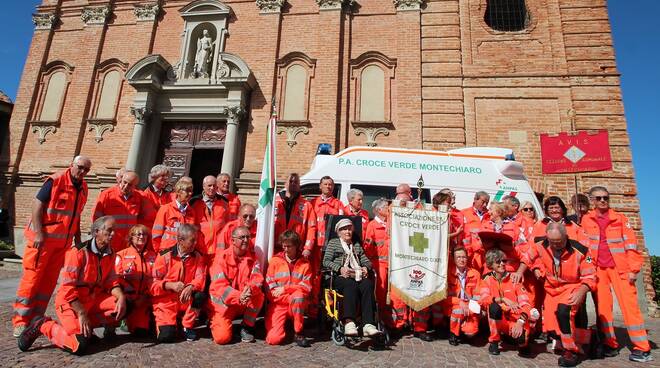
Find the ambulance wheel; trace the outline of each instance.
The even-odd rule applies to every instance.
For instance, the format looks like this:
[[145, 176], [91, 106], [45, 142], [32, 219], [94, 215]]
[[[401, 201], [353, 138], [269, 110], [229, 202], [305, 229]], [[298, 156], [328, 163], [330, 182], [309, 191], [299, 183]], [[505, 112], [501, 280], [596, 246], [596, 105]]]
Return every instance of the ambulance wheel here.
[[339, 346], [343, 346], [346, 342], [346, 338], [344, 334], [337, 328], [333, 328], [331, 335], [331, 338], [335, 345]]

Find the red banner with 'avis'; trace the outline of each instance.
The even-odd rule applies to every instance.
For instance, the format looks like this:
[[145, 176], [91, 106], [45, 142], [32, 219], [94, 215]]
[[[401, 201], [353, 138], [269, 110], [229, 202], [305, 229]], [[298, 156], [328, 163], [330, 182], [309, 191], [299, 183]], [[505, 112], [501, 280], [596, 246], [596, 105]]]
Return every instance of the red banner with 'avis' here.
[[588, 172], [610, 170], [612, 167], [611, 157], [607, 131], [603, 130], [595, 134], [591, 134], [585, 131], [581, 131], [576, 134], [571, 134], [564, 132], [557, 134], [540, 134], [541, 149], [542, 169], [543, 174], [571, 173], [580, 172]]

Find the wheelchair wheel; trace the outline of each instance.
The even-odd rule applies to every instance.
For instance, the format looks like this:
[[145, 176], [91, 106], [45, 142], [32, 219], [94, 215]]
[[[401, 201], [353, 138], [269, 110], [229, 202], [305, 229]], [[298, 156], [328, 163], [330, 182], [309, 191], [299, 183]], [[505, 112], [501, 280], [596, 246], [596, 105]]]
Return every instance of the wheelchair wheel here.
[[346, 342], [346, 336], [340, 330], [340, 326], [336, 326], [332, 328], [331, 338], [335, 345], [339, 346], [343, 346]]

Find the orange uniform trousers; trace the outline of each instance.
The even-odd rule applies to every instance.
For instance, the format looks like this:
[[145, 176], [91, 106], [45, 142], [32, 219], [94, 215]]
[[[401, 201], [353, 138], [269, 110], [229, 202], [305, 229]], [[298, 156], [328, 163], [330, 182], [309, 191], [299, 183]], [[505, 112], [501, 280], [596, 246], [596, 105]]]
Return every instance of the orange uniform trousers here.
[[396, 326], [395, 318], [392, 307], [387, 301], [388, 285], [388, 269], [389, 267], [388, 262], [377, 261], [374, 265], [375, 271], [377, 276], [374, 285], [379, 316], [381, 321], [389, 328], [395, 328]]
[[[69, 352], [76, 354], [82, 354], [86, 348], [88, 343], [86, 338], [82, 337], [81, 333], [79, 319], [69, 303], [62, 305], [56, 305], [55, 309], [59, 322], [51, 320], [44, 322], [40, 330], [49, 340], [53, 344]], [[86, 311], [92, 328], [103, 326], [115, 326], [117, 323], [111, 314], [115, 311], [116, 301], [114, 296], [104, 293], [100, 293], [83, 303], [83, 307]]]
[[267, 333], [266, 338], [266, 343], [272, 345], [278, 345], [282, 343], [286, 337], [285, 328], [286, 320], [291, 318], [293, 321], [294, 332], [297, 334], [303, 332], [305, 307], [307, 306], [307, 299], [302, 291], [295, 291], [288, 295], [282, 295], [270, 303], [267, 310], [265, 318], [265, 325]]
[[214, 309], [211, 321], [211, 331], [213, 340], [217, 344], [223, 345], [229, 343], [232, 338], [232, 322], [235, 317], [242, 315], [244, 326], [253, 327], [256, 321], [257, 316], [263, 305], [265, 297], [261, 291], [252, 294], [251, 298], [245, 305], [237, 304], [229, 304], [222, 308], [217, 307], [214, 303], [211, 304]]
[[148, 330], [150, 326], [150, 322], [152, 313], [152, 304], [149, 296], [133, 294], [125, 294], [129, 308], [128, 309], [128, 314], [126, 317], [126, 323], [128, 330], [132, 333], [139, 329]]
[[578, 306], [568, 306], [568, 298], [580, 287], [580, 284], [574, 284], [546, 290], [543, 307], [543, 331], [553, 333], [559, 336], [564, 349], [577, 353], [579, 352], [578, 345], [590, 343], [591, 335], [588, 325], [585, 302]]
[[394, 327], [398, 329], [403, 328], [408, 321], [410, 321], [414, 332], [426, 332], [428, 329], [428, 322], [431, 316], [431, 308], [429, 307], [425, 308], [420, 311], [416, 311], [409, 307], [394, 293], [390, 293], [392, 306], [392, 317], [394, 320]]
[[[479, 319], [480, 315], [472, 313], [468, 309], [467, 313], [462, 307], [460, 303], [451, 302], [448, 298], [443, 301], [432, 305], [431, 308], [433, 325], [437, 328], [442, 325], [445, 316], [449, 316], [449, 328], [450, 332], [457, 336], [460, 336], [461, 332], [466, 336], [471, 337], [477, 334], [479, 325]], [[467, 301], [464, 302], [467, 306]]]
[[613, 314], [613, 302], [611, 289], [613, 289], [622, 312], [625, 325], [634, 348], [646, 352], [651, 350], [643, 318], [638, 303], [636, 286], [627, 280], [627, 274], [620, 275], [615, 268], [609, 268], [597, 267], [597, 274], [596, 301], [600, 331], [605, 335], [605, 343], [609, 346], [615, 348], [619, 346], [614, 333]]
[[13, 326], [25, 325], [29, 324], [32, 319], [44, 315], [54, 290], [57, 284], [58, 277], [64, 263], [66, 252], [68, 248], [64, 244], [58, 245], [53, 245], [46, 240], [39, 248], [34, 248], [31, 241], [27, 242], [23, 260], [23, 274], [17, 288], [16, 297], [16, 301], [14, 305], [14, 315], [12, 320]]
[[172, 294], [154, 298], [153, 311], [158, 332], [163, 326], [177, 326], [177, 316], [182, 315], [181, 323], [184, 328], [190, 329], [194, 328], [195, 321], [201, 309], [192, 307], [193, 298], [184, 304], [180, 302], [178, 294], [172, 292]]

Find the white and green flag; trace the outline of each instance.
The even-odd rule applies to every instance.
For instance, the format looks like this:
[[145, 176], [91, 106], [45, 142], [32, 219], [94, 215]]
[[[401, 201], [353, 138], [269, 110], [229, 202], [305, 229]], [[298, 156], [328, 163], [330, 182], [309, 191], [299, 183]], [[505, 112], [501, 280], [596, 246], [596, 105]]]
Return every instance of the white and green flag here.
[[257, 213], [257, 231], [255, 244], [258, 258], [261, 263], [263, 272], [267, 269], [266, 263], [272, 256], [274, 245], [274, 202], [276, 186], [276, 115], [273, 113], [268, 123], [267, 134], [267, 140], [260, 183]]

